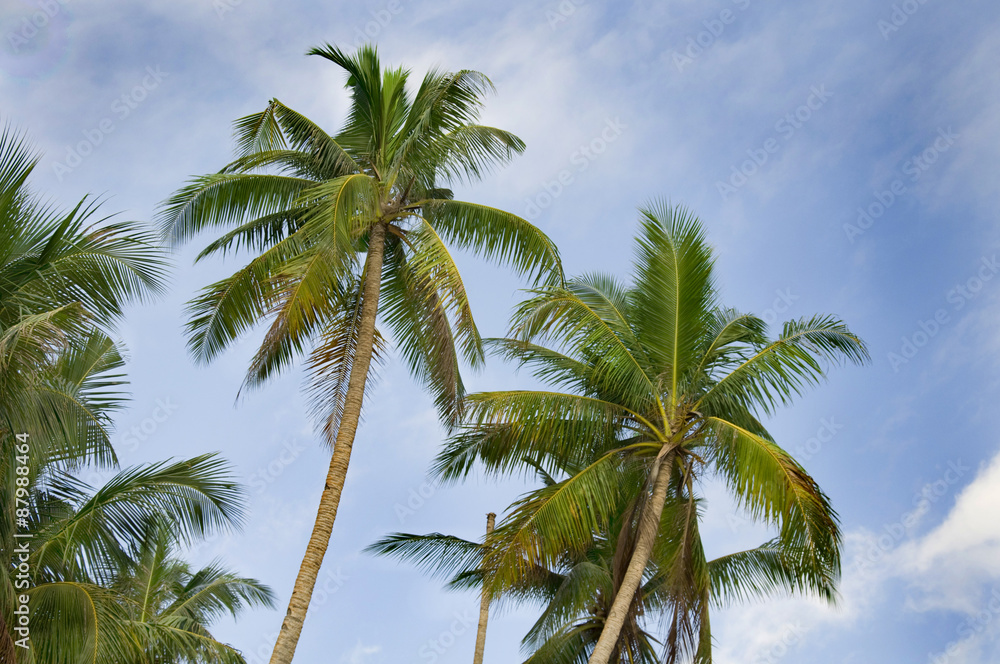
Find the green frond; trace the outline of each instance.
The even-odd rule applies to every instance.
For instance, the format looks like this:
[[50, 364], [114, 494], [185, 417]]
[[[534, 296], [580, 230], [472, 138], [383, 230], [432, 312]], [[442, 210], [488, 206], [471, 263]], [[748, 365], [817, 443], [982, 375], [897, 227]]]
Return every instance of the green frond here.
[[518, 339], [486, 339], [483, 344], [502, 359], [519, 363], [519, 365], [531, 367], [533, 376], [545, 383], [560, 388], [585, 394], [593, 393], [594, 378], [592, 365], [543, 346]]
[[449, 314], [454, 323], [455, 339], [465, 360], [474, 368], [482, 366], [484, 361], [482, 341], [475, 323], [463, 281], [449, 251], [433, 228], [425, 221], [417, 231], [408, 236], [411, 254], [407, 263], [410, 280], [415, 283], [427, 283], [438, 295], [435, 302], [419, 302], [416, 306], [432, 309], [438, 302]]
[[446, 177], [457, 179], [464, 178], [470, 181], [479, 180], [499, 166], [508, 163], [517, 155], [523, 153], [526, 146], [522, 139], [511, 133], [494, 127], [479, 125], [465, 125], [457, 128], [447, 135], [436, 148], [441, 154], [439, 168]]
[[601, 598], [613, 597], [614, 587], [611, 570], [606, 566], [584, 558], [570, 567], [564, 574], [560, 575], [557, 589], [548, 598], [542, 613], [523, 639], [522, 646], [525, 650], [542, 652], [548, 642], [555, 639], [569, 625], [593, 612], [594, 605], [601, 602]]
[[795, 460], [771, 440], [718, 418], [707, 418], [714, 439], [711, 450], [713, 467], [729, 486], [739, 504], [752, 518], [779, 525], [781, 542], [807, 553], [818, 567], [832, 569], [835, 576], [839, 574], [840, 554], [840, 533], [836, 515], [827, 498], [815, 482]]
[[293, 151], [309, 155], [314, 171], [324, 179], [330, 179], [362, 171], [361, 167], [344, 147], [311, 120], [276, 100], [272, 100], [273, 111]]
[[264, 251], [298, 231], [302, 225], [303, 210], [295, 208], [252, 219], [223, 234], [206, 246], [196, 257], [196, 263], [211, 255], [219, 254], [224, 257], [231, 252], [235, 253], [242, 249]]
[[600, 284], [602, 277], [575, 279], [568, 282], [565, 288], [552, 288], [536, 291], [534, 296], [520, 304], [516, 310], [511, 332], [516, 338], [554, 340], [557, 346], [591, 365], [589, 388], [593, 391], [619, 401], [633, 409], [646, 409], [658, 396], [657, 386], [647, 368], [643, 350], [629, 328], [620, 308], [598, 285], [603, 285], [613, 292], [613, 283]]
[[838, 570], [816, 566], [817, 560], [800, 549], [783, 545], [780, 539], [775, 539], [757, 548], [726, 555], [709, 562], [712, 602], [716, 606], [723, 608], [734, 604], [766, 599], [776, 596], [787, 596], [795, 593], [814, 594], [832, 602], [836, 596], [835, 584]]
[[122, 546], [135, 548], [145, 539], [147, 526], [153, 515], [167, 520], [176, 536], [185, 542], [216, 532], [240, 527], [244, 518], [243, 493], [233, 480], [228, 465], [216, 455], [209, 454], [174, 463], [162, 462], [121, 471], [74, 509], [73, 516], [44, 529], [34, 553], [39, 565], [86, 567], [86, 560], [119, 559]]
[[401, 533], [393, 533], [366, 547], [365, 552], [392, 558], [410, 563], [434, 578], [442, 578], [449, 577], [453, 582], [462, 576], [476, 571], [480, 566], [483, 555], [483, 545], [456, 537], [435, 533], [420, 535]]
[[303, 253], [304, 249], [298, 235], [292, 235], [266, 251], [233, 275], [204, 288], [198, 296], [189, 302], [187, 307], [188, 319], [186, 330], [189, 350], [196, 360], [205, 363], [211, 360], [255, 325], [271, 311], [282, 283], [279, 278], [285, 266]]
[[656, 375], [663, 376], [670, 401], [675, 407], [679, 402], [678, 388], [682, 376], [698, 358], [697, 351], [714, 308], [715, 293], [712, 276], [713, 259], [699, 220], [686, 209], [660, 202], [641, 210], [641, 226], [636, 242], [635, 281], [632, 293], [631, 321], [655, 367]]
[[484, 205], [450, 200], [428, 200], [420, 203], [423, 216], [441, 237], [457, 248], [469, 251], [488, 260], [510, 266], [519, 274], [532, 276], [536, 282], [561, 283], [563, 277], [561, 261], [556, 246], [540, 229], [514, 214]]
[[621, 462], [619, 455], [613, 452], [601, 457], [571, 477], [555, 484], [534, 491], [513, 504], [510, 516], [494, 530], [483, 563], [486, 573], [486, 583], [492, 593], [500, 593], [514, 585], [533, 568], [539, 567], [548, 569], [556, 566], [560, 557], [584, 551], [592, 545], [593, 539], [612, 519], [616, 508], [620, 506], [622, 488], [618, 483], [618, 467]]
[[807, 388], [816, 385], [824, 378], [824, 363], [852, 362], [861, 365], [870, 359], [865, 344], [839, 320], [829, 316], [815, 316], [811, 318], [785, 323], [779, 338], [758, 349], [751, 356], [737, 356], [730, 366], [721, 367], [715, 383], [700, 396], [697, 407], [709, 412], [724, 412], [734, 401], [750, 411], [757, 410], [770, 415], [778, 405], [787, 405]]
[[379, 216], [380, 194], [377, 181], [367, 175], [358, 173], [340, 177], [317, 184], [303, 193], [295, 204], [303, 209], [304, 230], [335, 237], [337, 246], [346, 247], [353, 245], [352, 241], [368, 231], [373, 219]]
[[192, 238], [205, 229], [229, 225], [246, 223], [258, 218], [279, 213], [295, 207], [297, 199], [316, 183], [307, 179], [269, 174], [237, 173], [217, 173], [193, 178], [162, 204], [157, 216], [162, 235], [176, 245]]
[[344, 297], [350, 297], [341, 284], [350, 275], [338, 250], [322, 245], [315, 245], [300, 255], [282, 263], [280, 270], [272, 279], [274, 286], [268, 297], [270, 307], [267, 313], [272, 317], [272, 322], [248, 368], [244, 387], [256, 388], [290, 365], [296, 357], [302, 355], [320, 330], [342, 311]]
[[464, 291], [460, 282], [450, 287], [430, 279], [427, 273], [428, 265], [417, 255], [417, 265], [413, 265], [401, 241], [389, 237], [387, 242], [383, 275], [383, 288], [380, 299], [380, 310], [385, 322], [393, 336], [396, 347], [411, 373], [433, 395], [439, 415], [447, 426], [453, 426], [463, 415], [465, 390], [461, 375], [454, 331], [447, 307], [449, 301], [442, 298], [442, 293], [458, 306], [460, 316], [465, 313], [465, 321], [459, 320], [469, 350], [474, 353], [480, 342], [468, 309], [462, 310], [463, 292], [455, 292], [456, 286]]
[[525, 469], [524, 458], [533, 459], [546, 470], [558, 470], [560, 462], [586, 459], [594, 444], [605, 446], [605, 441], [615, 440], [623, 423], [633, 421], [634, 413], [619, 405], [588, 397], [550, 392], [520, 391], [505, 391], [475, 394], [467, 397], [467, 414], [462, 429], [446, 445], [434, 462], [433, 473], [445, 480], [455, 480], [466, 476], [478, 460], [487, 473], [497, 475]]
[[234, 138], [236, 142], [238, 157], [242, 159], [253, 155], [281, 150], [287, 146], [280, 126], [275, 115], [277, 100], [272, 100], [264, 111], [239, 118], [234, 123]]
[[[306, 391], [312, 414], [317, 422], [322, 422], [325, 440], [331, 445], [336, 438], [347, 396], [347, 391], [360, 333], [361, 311], [363, 300], [362, 277], [343, 284], [343, 292], [335, 300], [340, 303], [340, 309], [326, 324], [306, 362]], [[389, 343], [376, 328], [373, 343], [373, 356], [365, 391], [367, 396], [377, 383], [377, 370], [386, 360]]]

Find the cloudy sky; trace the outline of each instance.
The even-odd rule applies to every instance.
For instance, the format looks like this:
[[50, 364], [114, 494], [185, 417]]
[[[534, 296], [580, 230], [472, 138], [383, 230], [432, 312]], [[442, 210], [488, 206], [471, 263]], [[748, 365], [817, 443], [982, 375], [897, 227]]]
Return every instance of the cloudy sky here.
[[[718, 662], [942, 662], [978, 664], [1000, 660], [1000, 380], [1000, 292], [996, 181], [1000, 166], [1000, 5], [990, 0], [622, 1], [496, 2], [392, 0], [366, 3], [244, 0], [2, 0], [0, 7], [0, 118], [28, 132], [43, 154], [33, 184], [65, 207], [89, 194], [103, 198], [105, 212], [151, 221], [159, 203], [190, 176], [217, 170], [231, 155], [231, 122], [277, 98], [334, 131], [347, 105], [342, 75], [327, 61], [302, 55], [311, 45], [377, 42], [385, 61], [422, 72], [431, 66], [481, 69], [497, 84], [485, 120], [523, 136], [529, 149], [506, 169], [459, 195], [511, 210], [535, 221], [559, 243], [569, 273], [598, 270], [627, 274], [637, 206], [657, 196], [686, 204], [702, 218], [717, 252], [720, 284], [727, 303], [777, 322], [818, 312], [838, 314], [871, 345], [872, 365], [834, 371], [827, 383], [769, 422], [773, 434], [808, 467], [834, 501], [846, 534], [845, 576], [837, 609], [796, 598], [720, 611], [713, 619]], [[170, 295], [131, 313], [121, 332], [128, 346], [134, 400], [119, 422], [118, 449], [124, 465], [222, 450], [247, 484], [253, 512], [242, 534], [213, 540], [190, 554], [201, 563], [216, 557], [275, 588], [282, 608], [219, 624], [217, 635], [244, 650], [250, 663], [266, 662], [308, 535], [329, 459], [306, 417], [295, 372], [236, 402], [236, 392], [259, 332], [206, 368], [187, 357], [182, 332], [184, 302], [201, 286], [236, 269], [239, 260], [191, 265], [201, 239], [177, 254]], [[473, 654], [476, 596], [450, 593], [412, 569], [362, 554], [363, 547], [390, 531], [443, 532], [478, 538], [489, 510], [501, 512], [525, 487], [476, 481], [446, 489], [427, 483], [426, 470], [442, 439], [430, 402], [398, 366], [389, 366], [367, 407], [334, 535], [296, 661], [324, 663], [467, 662]], [[522, 284], [499, 269], [462, 257], [461, 264], [483, 334], [500, 335]], [[759, 543], [768, 535], [732, 511], [720, 491], [710, 485], [706, 532], [710, 552], [723, 553]], [[497, 614], [487, 641], [487, 663], [518, 661], [518, 643], [534, 617], [531, 608]], [[495, 362], [467, 381], [477, 390], [527, 385], [527, 378]]]

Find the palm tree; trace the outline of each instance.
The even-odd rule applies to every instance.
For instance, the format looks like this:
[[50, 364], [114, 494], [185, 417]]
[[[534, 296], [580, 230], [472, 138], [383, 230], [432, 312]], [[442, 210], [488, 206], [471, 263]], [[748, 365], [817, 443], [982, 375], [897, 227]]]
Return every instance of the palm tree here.
[[[28, 445], [17, 441], [17, 453], [0, 457], [4, 508], [0, 513], [0, 648], [7, 661], [34, 664], [89, 662], [95, 664], [169, 664], [196, 652], [201, 661], [234, 664], [243, 662], [236, 651], [210, 639], [206, 619], [215, 617], [215, 612], [192, 613], [185, 622], [182, 610], [175, 610], [176, 618], [159, 606], [153, 622], [137, 608], [134, 590], [148, 557], [151, 528], [168, 524], [175, 542], [192, 542], [205, 535], [238, 526], [243, 518], [242, 494], [224, 463], [211, 454], [180, 462], [155, 464], [119, 471], [99, 489], [91, 488], [73, 474], [90, 459], [114, 456], [107, 439], [111, 414], [122, 405], [123, 360], [114, 342], [96, 330], [82, 342], [78, 340], [49, 362], [51, 372], [43, 372], [36, 383], [40, 393], [77, 404], [78, 412], [87, 414], [65, 428], [83, 440], [62, 445], [35, 444], [26, 459], [21, 456]], [[31, 607], [30, 650], [14, 648], [14, 611], [18, 595], [28, 595]], [[154, 649], [162, 653], [158, 660], [147, 657]], [[248, 599], [258, 604], [260, 598], [249, 594]]]
[[[491, 599], [488, 592], [482, 588], [480, 602], [480, 612], [473, 660], [473, 664], [483, 664], [486, 637], [487, 633], [489, 616], [489, 610]], [[491, 512], [487, 514], [487, 520], [486, 537], [488, 538], [494, 530], [496, 513]]]
[[177, 541], [168, 522], [157, 520], [149, 523], [136, 556], [118, 571], [113, 587], [125, 607], [130, 627], [147, 636], [146, 656], [152, 664], [183, 664], [190, 661], [227, 663], [243, 663], [243, 658], [231, 647], [218, 642], [209, 631], [210, 624], [227, 613], [237, 618], [244, 609], [256, 606], [274, 607], [274, 596], [270, 589], [253, 579], [240, 577], [216, 562], [194, 572], [188, 564], [174, 555]]
[[[769, 339], [762, 319], [719, 306], [713, 276], [713, 259], [698, 219], [683, 209], [658, 203], [642, 210], [632, 285], [626, 286], [609, 276], [588, 275], [559, 286], [540, 287], [518, 309], [511, 338], [496, 343], [506, 356], [533, 367], [535, 375], [557, 390], [488, 392], [467, 397], [468, 423], [440, 455], [435, 469], [445, 479], [463, 478], [478, 461], [492, 475], [519, 471], [534, 464], [551, 473], [566, 464], [580, 467], [570, 478], [534, 493], [517, 505], [508, 527], [497, 529], [483, 563], [488, 587], [497, 595], [534, 567], [552, 568], [562, 556], [585, 551], [596, 535], [613, 523], [629, 483], [623, 480], [623, 468], [636, 473], [641, 490], [631, 506], [615, 554], [620, 566], [613, 599], [589, 663], [608, 664], [652, 558], [671, 602], [664, 659], [673, 663], [687, 651], [701, 662], [711, 661], [707, 564], [698, 544], [698, 480], [709, 475], [720, 479], [751, 518], [777, 526], [780, 546], [796, 553], [797, 582], [832, 601], [840, 567], [840, 534], [834, 510], [814, 480], [771, 436], [759, 420], [824, 378], [824, 365], [837, 361], [865, 362], [868, 356], [865, 346], [842, 322], [826, 315], [785, 323], [777, 338]], [[728, 582], [742, 588], [759, 580], [750, 570], [734, 565]], [[671, 546], [656, 552], [662, 529], [672, 530]]]
[[[57, 448], [65, 458], [87, 458], [106, 464], [115, 461], [103, 423], [77, 401], [58, 374], [75, 353], [87, 347], [97, 329], [109, 334], [127, 304], [148, 298], [162, 289], [165, 265], [163, 253], [154, 246], [155, 235], [144, 231], [137, 225], [97, 217], [97, 206], [83, 199], [67, 214], [41, 201], [30, 189], [27, 181], [38, 161], [23, 136], [6, 127], [0, 133], [0, 450], [4, 459], [10, 459], [14, 434], [30, 432], [31, 455], [52, 455]], [[36, 442], [50, 449], [35, 450]]]
[[347, 73], [352, 102], [345, 126], [334, 136], [275, 99], [263, 111], [236, 121], [238, 157], [219, 173], [196, 178], [167, 201], [161, 217], [164, 232], [179, 243], [210, 227], [228, 229], [198, 256], [248, 249], [259, 254], [233, 275], [206, 288], [190, 305], [189, 346], [197, 361], [207, 362], [263, 319], [271, 323], [248, 371], [245, 386], [256, 387], [307, 353], [308, 396], [333, 452], [314, 526], [271, 660], [272, 664], [290, 663], [337, 513], [373, 357], [381, 357], [388, 344], [375, 325], [380, 314], [413, 374], [432, 391], [445, 423], [454, 423], [461, 416], [464, 391], [459, 372], [459, 354], [474, 368], [482, 362], [482, 347], [464, 287], [448, 246], [473, 252], [553, 282], [562, 277], [554, 244], [534, 226], [513, 214], [482, 205], [456, 201], [445, 185], [452, 181], [475, 180], [523, 150], [523, 141], [506, 131], [477, 124], [484, 97], [493, 85], [477, 71], [429, 72], [414, 94], [407, 89], [408, 70], [382, 68], [374, 48], [366, 46], [351, 56], [330, 45], [310, 51], [335, 63]]
[[[521, 646], [529, 656], [525, 664], [585, 664], [599, 639], [622, 576], [619, 537], [632, 535], [625, 526], [643, 484], [635, 466], [619, 468], [623, 488], [627, 489], [611, 523], [583, 545], [554, 558], [553, 567], [524, 566], [493, 601], [540, 605], [542, 614], [524, 638]], [[831, 593], [832, 586], [808, 589], [803, 582], [799, 553], [776, 540], [759, 547], [708, 560], [698, 582], [713, 606], [723, 606], [783, 594], [812, 591]], [[657, 663], [660, 643], [649, 630], [670, 618], [673, 597], [669, 569], [682, 530], [670, 527], [675, 518], [668, 515], [660, 529], [651, 559], [614, 647], [611, 662]], [[394, 533], [367, 547], [367, 551], [408, 561], [435, 576], [449, 576], [449, 589], [480, 589], [484, 579], [498, 574], [484, 569], [484, 552], [491, 547], [506, 544], [488, 536], [480, 543], [437, 533], [422, 535]], [[545, 488], [554, 487], [571, 479], [579, 469], [561, 468], [562, 481], [558, 481], [542, 469], [537, 469]], [[500, 526], [507, 531], [525, 530], [524, 521], [535, 514], [521, 511]], [[665, 505], [665, 514], [674, 515], [686, 508], [685, 500]], [[693, 550], [703, 556], [700, 538], [693, 542]]]
[[[18, 557], [12, 519], [2, 522], [4, 563], [1, 582], [4, 598], [3, 615], [10, 616], [13, 593], [29, 595], [31, 620], [28, 650], [18, 650], [19, 663], [172, 664], [195, 661], [217, 664], [245, 664], [238, 651], [213, 639], [207, 628], [225, 610], [237, 615], [246, 606], [271, 604], [270, 590], [251, 579], [242, 579], [215, 564], [192, 575], [184, 563], [168, 557], [175, 542], [190, 543], [211, 532], [238, 526], [243, 516], [242, 495], [225, 464], [212, 454], [180, 462], [165, 462], [119, 471], [102, 487], [94, 489], [53, 463], [30, 475], [27, 529], [22, 525], [20, 532], [30, 532], [30, 588], [21, 589], [15, 574]], [[14, 640], [6, 628], [4, 637]]]
[[[111, 413], [121, 406], [123, 360], [112, 340], [96, 331], [81, 342], [77, 340], [49, 363], [50, 371], [42, 372], [36, 384], [40, 393], [77, 404], [78, 412], [88, 415], [65, 427], [83, 440], [62, 446], [35, 445], [31, 454], [20, 456], [29, 446], [18, 441], [18, 453], [0, 457], [4, 509], [0, 513], [0, 617], [3, 623], [0, 644], [12, 653], [15, 598], [23, 594], [31, 598], [30, 650], [16, 650], [22, 664], [87, 661], [102, 664], [133, 664], [140, 659], [135, 649], [158, 635], [157, 631], [135, 629], [128, 617], [128, 598], [113, 589], [142, 548], [143, 537], [152, 522], [165, 520], [182, 541], [191, 541], [206, 534], [240, 524], [243, 513], [241, 494], [222, 461], [210, 455], [172, 464], [163, 463], [119, 472], [99, 489], [92, 489], [72, 474], [89, 459], [114, 455], [107, 442]], [[240, 661], [231, 657], [218, 662]], [[30, 533], [27, 541], [17, 536]]]

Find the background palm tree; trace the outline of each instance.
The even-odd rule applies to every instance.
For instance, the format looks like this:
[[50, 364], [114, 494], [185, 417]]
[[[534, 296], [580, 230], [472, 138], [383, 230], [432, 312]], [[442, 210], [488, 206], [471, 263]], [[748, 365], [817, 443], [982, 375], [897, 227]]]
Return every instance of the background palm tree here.
[[493, 89], [487, 77], [475, 71], [428, 72], [415, 92], [407, 90], [408, 70], [382, 68], [375, 49], [365, 46], [352, 56], [330, 46], [310, 50], [345, 70], [352, 101], [345, 126], [334, 136], [278, 101], [235, 123], [239, 157], [217, 174], [198, 177], [168, 200], [160, 218], [165, 233], [179, 243], [208, 228], [227, 227], [198, 257], [245, 248], [259, 254], [235, 274], [206, 288], [190, 305], [189, 346], [196, 359], [207, 362], [261, 320], [271, 323], [247, 374], [245, 386], [257, 386], [306, 353], [310, 402], [333, 452], [314, 527], [271, 660], [273, 664], [290, 663], [337, 513], [373, 357], [378, 358], [388, 345], [375, 325], [379, 313], [412, 372], [431, 390], [445, 423], [455, 423], [462, 412], [463, 389], [459, 371], [459, 355], [474, 367], [482, 362], [482, 348], [464, 287], [448, 246], [512, 265], [518, 271], [556, 282], [562, 277], [556, 248], [542, 232], [518, 216], [482, 205], [456, 201], [445, 185], [454, 180], [475, 180], [524, 149], [523, 142], [511, 133], [477, 123], [485, 94]]
[[183, 664], [193, 661], [243, 664], [244, 660], [236, 650], [217, 641], [208, 630], [211, 624], [228, 613], [236, 619], [244, 609], [260, 606], [274, 608], [274, 596], [270, 589], [253, 579], [240, 577], [217, 561], [201, 569], [192, 571], [187, 563], [176, 557], [177, 540], [168, 521], [151, 521], [134, 559], [118, 570], [113, 587], [128, 615], [128, 628], [138, 632], [146, 638], [145, 656], [154, 664]]
[[[31, 610], [30, 650], [17, 650], [20, 664], [179, 664], [195, 661], [222, 664], [244, 664], [242, 656], [232, 647], [215, 641], [207, 627], [225, 610], [236, 616], [245, 607], [273, 604], [270, 590], [253, 580], [241, 578], [215, 564], [192, 574], [184, 563], [169, 556], [177, 542], [192, 543], [202, 536], [239, 525], [244, 501], [224, 462], [211, 454], [180, 462], [154, 464], [121, 471], [100, 488], [92, 488], [56, 466], [45, 465], [31, 480], [28, 525], [19, 532], [30, 532], [30, 588], [15, 591], [29, 595]], [[15, 592], [13, 523], [2, 523], [5, 562], [1, 584], [6, 598]], [[4, 615], [14, 608], [5, 601]]]
[[[114, 455], [107, 440], [111, 413], [120, 408], [123, 361], [113, 341], [95, 330], [80, 346], [72, 345], [50, 363], [53, 373], [37, 384], [42, 391], [73, 402], [87, 417], [67, 427], [84, 440], [61, 446], [36, 445], [27, 465], [19, 462], [13, 453], [0, 458], [5, 498], [0, 516], [0, 616], [4, 620], [0, 641], [10, 658], [15, 595], [29, 595], [31, 616], [30, 650], [15, 650], [21, 664], [68, 663], [126, 664], [179, 662], [196, 655], [203, 661], [229, 664], [243, 662], [236, 651], [212, 640], [206, 622], [217, 615], [217, 609], [185, 616], [180, 609], [172, 613], [157, 605], [156, 615], [144, 615], [133, 592], [149, 554], [151, 528], [168, 524], [175, 542], [190, 543], [207, 534], [238, 526], [243, 516], [243, 496], [223, 461], [211, 455], [175, 463], [162, 463], [120, 471], [98, 490], [87, 485], [73, 474], [91, 459]], [[24, 589], [17, 574], [21, 562], [18, 544], [29, 543], [29, 587]], [[230, 605], [235, 610], [268, 598], [264, 588]], [[183, 579], [182, 570], [174, 564], [174, 579]], [[16, 539], [16, 533], [30, 533], [30, 540]], [[230, 579], [215, 569], [214, 578]], [[28, 472], [14, 472], [19, 465]]]
[[[582, 545], [555, 559], [553, 567], [527, 566], [519, 568], [520, 576], [509, 581], [500, 595], [490, 598], [502, 604], [531, 605], [541, 608], [541, 615], [521, 642], [529, 664], [585, 664], [600, 637], [622, 577], [620, 537], [633, 536], [626, 524], [643, 484], [634, 466], [620, 468], [623, 486], [632, 490], [630, 495], [626, 492], [612, 522]], [[667, 623], [674, 605], [669, 568], [681, 538], [672, 516], [686, 508], [684, 500], [667, 505], [653, 553], [613, 649], [611, 662], [658, 663], [662, 641], [655, 636], [658, 626]], [[707, 561], [697, 592], [706, 593], [712, 606], [721, 606], [811, 590], [804, 585], [799, 553], [776, 540], [755, 548]], [[434, 576], [449, 576], [448, 588], [481, 590], [484, 579], [498, 574], [484, 569], [484, 553], [489, 547], [503, 544], [487, 536], [482, 544], [439, 533], [423, 535], [394, 533], [368, 547], [368, 551], [409, 561]], [[537, 471], [545, 487], [553, 487], [561, 483], [541, 469]], [[510, 530], [524, 529], [524, 525], [511, 522], [528, 516], [522, 512], [500, 527]], [[573, 477], [579, 469], [562, 468], [563, 482]], [[704, 554], [700, 538], [692, 546], [699, 556]], [[818, 590], [832, 593], [832, 586]]]
[[[178, 603], [157, 607], [156, 621], [134, 619], [136, 598], [124, 590], [137, 587], [153, 523], [168, 524], [175, 543], [191, 542], [205, 534], [237, 526], [242, 518], [242, 496], [224, 463], [210, 454], [180, 463], [161, 463], [119, 472], [97, 490], [76, 479], [74, 471], [88, 465], [108, 468], [118, 463], [110, 438], [112, 414], [123, 405], [123, 362], [119, 348], [109, 337], [128, 303], [144, 300], [162, 289], [165, 262], [152, 234], [135, 225], [96, 217], [97, 206], [83, 200], [68, 214], [42, 203], [26, 184], [37, 162], [23, 137], [7, 127], [0, 134], [0, 490], [0, 661], [27, 664], [156, 664], [187, 661], [242, 663], [238, 652], [211, 639], [206, 629], [222, 604], [235, 611], [270, 600], [267, 590], [252, 580], [243, 580], [215, 566], [186, 577], [184, 565], [172, 560], [160, 578], [171, 584]], [[12, 630], [16, 594], [31, 597], [31, 649], [15, 648]], [[17, 577], [22, 554], [15, 547], [29, 542], [29, 589]], [[17, 533], [31, 535], [30, 540], [16, 539]]]
[[[581, 468], [569, 478], [533, 493], [516, 505], [506, 527], [498, 527], [483, 563], [488, 588], [500, 594], [533, 568], [553, 569], [564, 556], [585, 553], [597, 535], [614, 523], [624, 495], [639, 486], [616, 544], [615, 595], [589, 662], [608, 663], [653, 559], [671, 605], [667, 626], [665, 660], [672, 663], [688, 651], [700, 662], [710, 661], [710, 585], [698, 530], [698, 481], [703, 477], [717, 477], [751, 518], [777, 527], [780, 546], [796, 553], [797, 582], [832, 601], [840, 567], [840, 536], [836, 517], [825, 495], [801, 466], [775, 442], [760, 420], [824, 377], [824, 364], [841, 361], [864, 362], [869, 358], [864, 344], [836, 319], [824, 315], [785, 323], [778, 338], [769, 339], [762, 319], [719, 306], [713, 276], [713, 260], [699, 221], [684, 209], [659, 204], [643, 210], [632, 284], [627, 286], [606, 275], [589, 275], [560, 286], [541, 287], [517, 309], [512, 337], [496, 344], [510, 359], [532, 366], [537, 377], [563, 391], [509, 391], [468, 396], [468, 423], [439, 456], [436, 471], [445, 479], [463, 478], [477, 462], [492, 474], [516, 472], [535, 465], [552, 474], [564, 465]], [[754, 582], [753, 575], [732, 564], [730, 582], [736, 587]], [[670, 530], [669, 547], [657, 552], [662, 530]]]
[[[11, 458], [14, 433], [31, 432], [32, 455], [89, 458], [105, 464], [115, 461], [104, 424], [96, 414], [83, 408], [73, 394], [73, 377], [61, 376], [61, 371], [74, 363], [74, 353], [85, 352], [97, 329], [109, 334], [128, 303], [145, 300], [161, 291], [166, 265], [162, 251], [156, 248], [153, 234], [143, 231], [139, 225], [97, 217], [97, 206], [83, 199], [67, 214], [41, 202], [26, 183], [38, 161], [23, 137], [6, 126], [0, 134], [0, 451], [4, 460]], [[35, 444], [45, 444], [46, 450], [35, 450]]]

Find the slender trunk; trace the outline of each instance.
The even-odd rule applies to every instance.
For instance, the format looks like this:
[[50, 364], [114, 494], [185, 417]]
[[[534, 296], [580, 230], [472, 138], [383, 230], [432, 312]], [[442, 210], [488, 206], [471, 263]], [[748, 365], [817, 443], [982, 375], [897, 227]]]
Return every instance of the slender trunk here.
[[384, 222], [378, 222], [372, 229], [369, 245], [358, 338], [341, 419], [334, 446], [328, 473], [318, 509], [316, 521], [294, 586], [289, 605], [270, 660], [270, 664], [291, 664], [319, 571], [328, 546], [347, 472], [352, 448], [358, 424], [373, 349], [375, 324], [381, 283], [386, 227]]
[[668, 453], [654, 466], [652, 479], [653, 487], [651, 498], [640, 520], [638, 537], [634, 551], [610, 610], [597, 643], [589, 659], [587, 664], [608, 664], [613, 654], [630, 607], [641, 582], [643, 574], [653, 549], [664, 507], [670, 478], [670, 467], [674, 454]]
[[[484, 584], [482, 592], [480, 612], [477, 636], [473, 664], [482, 664], [483, 660], [488, 619], [490, 599]], [[487, 540], [494, 529], [495, 520], [496, 514], [491, 512], [487, 516]]]

